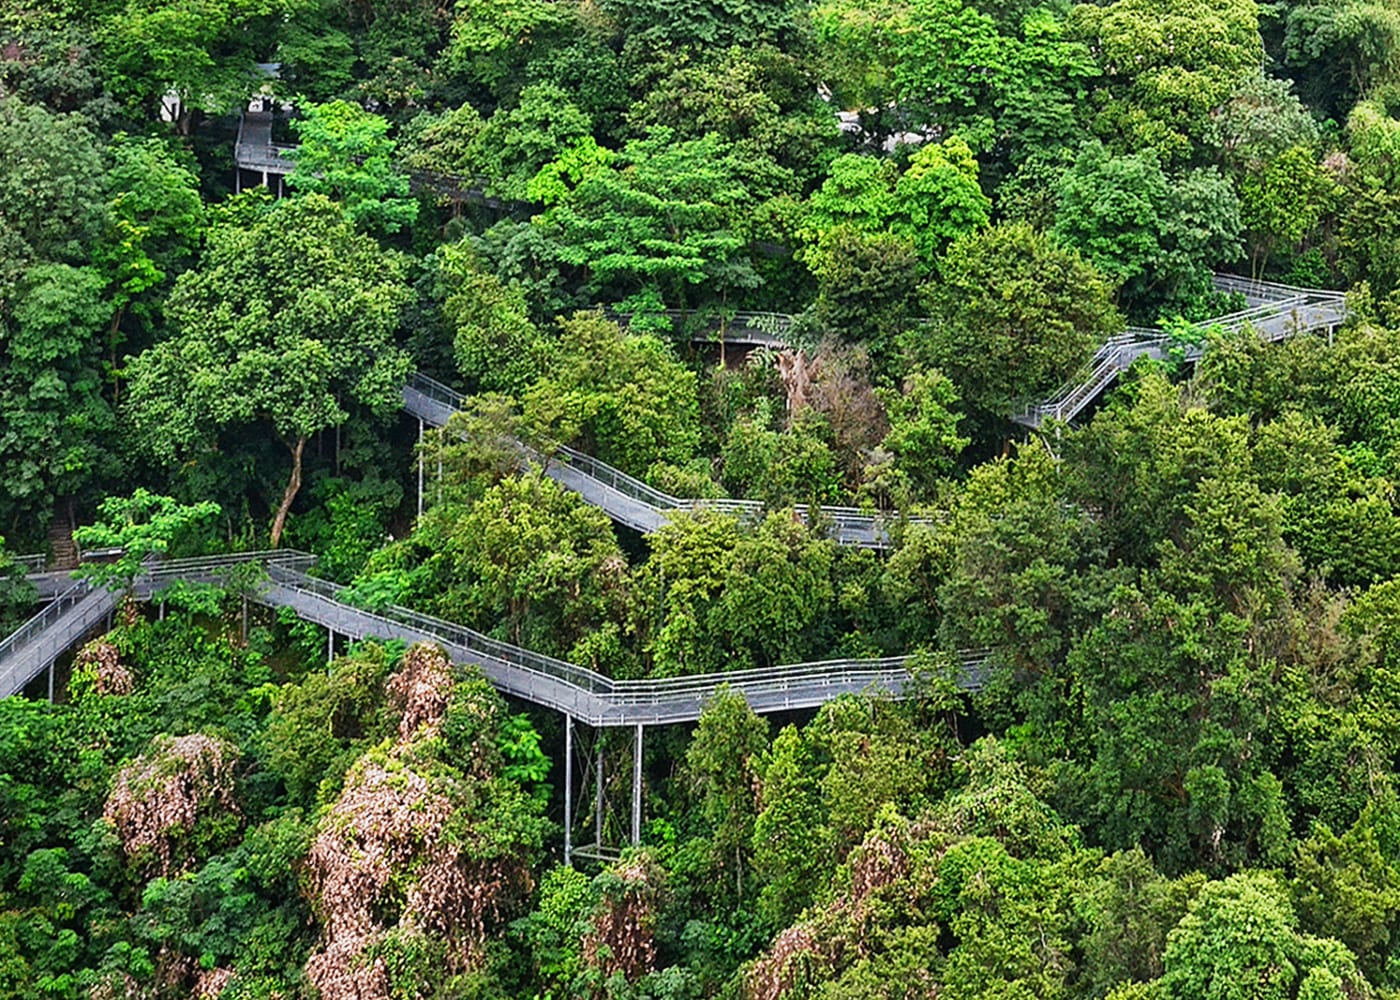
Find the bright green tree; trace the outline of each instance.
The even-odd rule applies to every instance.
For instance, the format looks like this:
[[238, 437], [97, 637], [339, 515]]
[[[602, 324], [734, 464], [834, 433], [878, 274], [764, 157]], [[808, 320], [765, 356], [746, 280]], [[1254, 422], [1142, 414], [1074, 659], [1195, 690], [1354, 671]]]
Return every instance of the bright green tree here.
[[1353, 993], [1369, 994], [1369, 987], [1348, 950], [1336, 941], [1299, 934], [1294, 914], [1282, 887], [1265, 872], [1247, 872], [1205, 885], [1169, 938], [1164, 956], [1165, 972], [1160, 981], [1162, 994], [1172, 1000], [1205, 997], [1233, 1000], [1304, 997], [1337, 1000]]
[[692, 456], [699, 441], [697, 392], [694, 374], [679, 363], [670, 347], [655, 337], [625, 334], [616, 324], [596, 314], [581, 313], [560, 323], [562, 334], [543, 376], [525, 394], [522, 401], [525, 422], [538, 432], [558, 442], [574, 444], [634, 475], [642, 475], [658, 460], [683, 466]]
[[129, 498], [108, 497], [99, 506], [99, 521], [73, 531], [74, 541], [83, 549], [119, 549], [121, 554], [114, 561], [87, 565], [82, 570], [85, 577], [101, 585], [119, 585], [128, 587], [152, 557], [166, 554], [182, 535], [201, 522], [220, 514], [220, 506], [210, 500], [184, 506], [172, 498], [154, 494], [139, 487]]
[[[592, 289], [618, 298], [647, 292], [677, 307], [692, 306], [695, 292], [704, 289], [719, 298], [727, 291], [753, 287], [758, 281], [746, 257], [744, 242], [733, 229], [734, 213], [749, 201], [749, 193], [738, 179], [718, 136], [677, 142], [667, 128], [655, 128], [644, 138], [631, 140], [620, 153], [605, 152], [588, 142], [545, 167], [530, 189], [550, 206], [541, 221], [559, 231], [563, 259], [585, 270]], [[578, 178], [572, 185], [558, 183], [565, 175]]]
[[417, 214], [418, 202], [409, 197], [409, 178], [398, 169], [394, 159], [396, 143], [388, 137], [389, 121], [345, 100], [304, 107], [302, 118], [292, 122], [300, 143], [290, 155], [296, 165], [286, 182], [296, 191], [323, 195], [340, 203], [353, 221], [367, 230], [393, 233], [412, 223]]
[[336, 206], [319, 194], [281, 202], [250, 229], [214, 229], [201, 267], [180, 277], [167, 307], [179, 333], [130, 361], [129, 414], [145, 448], [168, 463], [213, 447], [220, 430], [264, 424], [290, 453], [291, 468], [282, 496], [274, 506], [270, 540], [276, 547], [301, 484], [306, 443], [314, 433], [345, 423], [351, 406], [382, 411], [396, 406], [409, 362], [393, 343], [399, 309], [408, 297], [397, 261], [353, 229]]
[[1124, 322], [1114, 306], [1111, 281], [1073, 249], [1023, 223], [1005, 223], [955, 242], [941, 264], [941, 280], [927, 291], [935, 320], [930, 328], [911, 331], [907, 338], [957, 384], [964, 399], [985, 411], [1006, 413], [1016, 401], [1057, 387], [1078, 369], [1100, 343], [1121, 330]]
[[1190, 162], [1210, 131], [1212, 115], [1243, 80], [1260, 65], [1262, 57], [1258, 7], [1253, 0], [1208, 3], [1203, 0], [1169, 0], [1165, 4], [1139, 0], [1119, 0], [1105, 5], [1079, 4], [1071, 10], [1070, 30], [1090, 46], [1103, 70], [1096, 101], [1100, 108], [1094, 130], [1118, 152], [1130, 153], [1151, 149], [1164, 163]]

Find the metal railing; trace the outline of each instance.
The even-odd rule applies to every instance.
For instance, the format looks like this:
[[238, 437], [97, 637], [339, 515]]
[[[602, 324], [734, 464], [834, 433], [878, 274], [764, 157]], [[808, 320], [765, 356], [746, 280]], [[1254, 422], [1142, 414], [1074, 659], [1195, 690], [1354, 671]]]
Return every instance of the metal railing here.
[[[56, 585], [62, 576], [37, 570], [30, 578], [43, 585], [35, 590], [53, 597], [41, 611], [0, 642], [0, 696], [11, 696], [24, 688], [93, 627], [115, 606], [120, 594], [69, 576], [60, 590]], [[132, 582], [131, 593], [146, 600], [158, 593], [163, 586], [176, 582], [224, 583], [236, 566], [253, 563], [294, 570], [310, 569], [315, 557], [292, 549], [171, 560], [151, 564]]]
[[[565, 445], [547, 457], [521, 444], [522, 461], [539, 465], [546, 474], [616, 519], [642, 531], [653, 531], [667, 520], [668, 512], [712, 510], [745, 518], [761, 517], [766, 505], [756, 501], [721, 498], [683, 498], [670, 495], [598, 459]], [[855, 507], [794, 505], [795, 512], [807, 523], [817, 522], [829, 528], [831, 537], [841, 544], [871, 548], [886, 548], [892, 543], [886, 526], [895, 518]], [[443, 426], [466, 397], [422, 374], [413, 373], [405, 385], [403, 396], [406, 410], [433, 426]], [[916, 518], [904, 523], [925, 523]]]
[[[623, 725], [694, 721], [721, 686], [740, 692], [757, 712], [816, 706], [842, 693], [878, 689], [896, 698], [905, 694], [914, 678], [909, 670], [910, 656], [818, 661], [739, 671], [644, 680], [614, 680], [580, 666], [496, 640], [468, 628], [395, 605], [369, 611], [342, 601], [346, 588], [284, 567], [270, 567], [269, 574], [277, 590], [258, 599], [288, 606], [352, 637], [415, 638], [439, 643], [461, 658], [476, 663], [493, 683], [512, 695], [568, 714], [592, 725]], [[958, 684], [967, 691], [982, 687], [990, 670], [986, 652], [959, 653]]]
[[76, 582], [0, 643], [0, 697], [7, 697], [19, 692], [108, 612], [115, 602], [113, 596], [104, 591], [97, 591], [84, 582]]
[[[658, 313], [648, 313], [647, 316], [664, 316], [670, 323], [674, 332], [688, 332], [692, 341], [698, 343], [717, 341], [732, 344], [780, 349], [789, 346], [789, 336], [795, 318], [790, 314], [775, 312], [738, 311], [730, 313], [691, 312], [679, 310], [664, 310]], [[606, 315], [623, 326], [630, 326], [635, 314], [608, 310]]]
[[[706, 702], [724, 685], [744, 695], [755, 711], [814, 707], [842, 693], [878, 690], [894, 698], [907, 694], [914, 679], [908, 656], [818, 661], [731, 672], [645, 680], [614, 680], [586, 668], [498, 640], [463, 626], [395, 605], [370, 611], [347, 602], [345, 587], [306, 575], [315, 557], [298, 551], [280, 550], [169, 561], [151, 565], [132, 587], [135, 594], [149, 599], [170, 582], [219, 582], [240, 564], [259, 563], [267, 569], [264, 581], [249, 594], [254, 600], [275, 607], [288, 607], [307, 619], [354, 638], [403, 639], [441, 644], [459, 662], [476, 663], [491, 682], [511, 695], [564, 712], [591, 725], [655, 724], [698, 720]], [[18, 692], [113, 609], [118, 595], [79, 581], [0, 644], [0, 689], [6, 696]], [[959, 653], [957, 684], [970, 691], [983, 686], [990, 668], [987, 653]], [[24, 656], [42, 646], [41, 656]]]
[[238, 169], [276, 174], [290, 174], [296, 163], [287, 155], [298, 147], [293, 146], [237, 142], [235, 146], [235, 162]]
[[1131, 329], [1104, 342], [1076, 377], [1050, 396], [1013, 412], [1012, 420], [1037, 429], [1048, 420], [1067, 422], [1084, 410], [1122, 372], [1141, 356], [1163, 359], [1175, 348], [1183, 360], [1196, 361], [1204, 354], [1206, 336], [1214, 330], [1230, 336], [1249, 329], [1266, 342], [1275, 342], [1319, 329], [1333, 329], [1345, 321], [1348, 312], [1343, 292], [1297, 288], [1225, 275], [1215, 275], [1215, 284], [1221, 291], [1238, 292], [1255, 303], [1246, 309], [1190, 325], [1182, 334], [1150, 329]]

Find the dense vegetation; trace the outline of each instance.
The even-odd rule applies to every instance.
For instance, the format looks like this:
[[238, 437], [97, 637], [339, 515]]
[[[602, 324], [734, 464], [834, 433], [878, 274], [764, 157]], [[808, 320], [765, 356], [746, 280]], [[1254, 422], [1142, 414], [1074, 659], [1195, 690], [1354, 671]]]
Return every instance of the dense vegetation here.
[[[763, 718], [722, 688], [699, 723], [647, 732], [642, 847], [563, 866], [563, 823], [590, 827], [590, 785], [562, 812], [563, 720], [514, 702], [430, 647], [358, 643], [327, 662], [324, 633], [246, 602], [254, 575], [130, 603], [60, 671], [58, 699], [0, 701], [0, 995], [29, 998], [666, 998], [1298, 998], [1400, 997], [1400, 14], [1392, 0], [1023, 2], [1011, 0], [356, 0], [0, 0], [0, 623], [8, 632], [34, 602], [13, 555], [78, 542], [127, 550], [99, 581], [126, 587], [148, 557], [298, 546], [366, 608], [397, 603], [620, 678], [681, 676], [832, 658], [916, 654], [917, 698], [840, 697], [816, 711]], [[763, 501], [763, 516], [689, 513], [642, 537], [520, 462], [519, 441], [545, 452], [567, 443], [675, 495]], [[1242, 304], [1210, 281], [1217, 270], [1349, 292], [1352, 320], [1337, 335], [1275, 343], [1198, 324]], [[1077, 426], [1027, 433], [1007, 414], [1073, 376], [1101, 341], [1130, 325], [1161, 324], [1174, 339], [1165, 362], [1142, 362]], [[297, 146], [282, 199], [233, 168], [238, 108], [276, 104], [275, 140]], [[579, 776], [604, 757], [605, 843], [627, 840], [631, 734], [580, 731]], [[895, 543], [884, 553], [840, 546], [792, 507], [815, 501], [883, 512]], [[424, 440], [396, 407], [414, 368], [467, 391], [464, 411]], [[713, 335], [741, 309], [791, 313], [786, 348], [743, 350]], [[956, 685], [961, 650], [986, 650], [989, 683], [972, 695]]]

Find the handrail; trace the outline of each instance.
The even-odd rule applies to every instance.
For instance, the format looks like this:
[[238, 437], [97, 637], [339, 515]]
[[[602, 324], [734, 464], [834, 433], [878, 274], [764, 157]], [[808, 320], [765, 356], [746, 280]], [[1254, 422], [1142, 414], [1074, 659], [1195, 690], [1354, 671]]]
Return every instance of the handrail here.
[[[643, 531], [653, 531], [668, 519], [668, 512], [710, 510], [746, 517], [759, 517], [765, 508], [762, 502], [724, 498], [685, 498], [672, 496], [594, 457], [567, 446], [561, 446], [549, 458], [521, 444], [523, 459], [540, 466], [546, 474], [614, 517]], [[837, 543], [877, 549], [888, 547], [891, 542], [885, 525], [896, 518], [854, 507], [825, 505], [814, 508], [800, 504], [793, 507], [796, 514], [809, 523], [814, 517], [831, 525]], [[404, 388], [404, 407], [427, 423], [443, 427], [453, 411], [459, 410], [466, 397], [421, 373], [411, 374]], [[613, 494], [640, 505], [647, 516], [639, 521], [636, 509], [619, 503]], [[912, 518], [906, 524], [928, 523], [924, 519]], [[580, 478], [566, 477], [565, 470], [576, 473]]]
[[[1256, 303], [1248, 308], [1192, 324], [1186, 329], [1197, 334], [1202, 341], [1214, 328], [1231, 335], [1251, 328], [1266, 342], [1275, 342], [1303, 332], [1337, 326], [1347, 318], [1345, 293], [1327, 290], [1306, 289], [1219, 274], [1214, 277], [1215, 286], [1222, 291], [1239, 292]], [[1079, 414], [1106, 386], [1140, 356], [1163, 358], [1175, 343], [1181, 347], [1183, 360], [1196, 361], [1204, 352], [1204, 347], [1162, 330], [1133, 329], [1106, 339], [1076, 376], [1047, 398], [1027, 404], [1012, 414], [1012, 420], [1037, 429], [1047, 420], [1069, 421]]]
[[[32, 669], [26, 671], [25, 652], [52, 630], [62, 628], [67, 620], [97, 593], [85, 582], [77, 581], [0, 642], [0, 693], [7, 695], [20, 690], [46, 667], [51, 660], [45, 659], [29, 665]], [[71, 632], [66, 638], [77, 638]]]
[[[135, 593], [150, 598], [162, 584], [177, 581], [208, 582], [234, 566], [262, 560], [267, 572], [267, 585], [249, 596], [263, 604], [294, 609], [300, 615], [356, 637], [421, 639], [443, 645], [461, 661], [477, 663], [491, 682], [512, 695], [568, 713], [580, 721], [595, 725], [626, 725], [694, 721], [717, 690], [725, 685], [745, 695], [756, 712], [816, 706], [842, 693], [878, 688], [897, 698], [905, 695], [912, 680], [908, 656], [806, 662], [730, 672], [655, 679], [615, 680], [581, 666], [497, 640], [455, 623], [394, 605], [371, 612], [343, 601], [347, 588], [306, 575], [314, 556], [290, 550], [173, 560], [150, 566], [133, 587]], [[0, 689], [17, 692], [51, 661], [56, 651], [17, 684], [13, 679], [16, 654], [58, 628], [88, 600], [105, 598], [107, 607], [89, 609], [100, 614], [110, 608], [114, 595], [79, 581], [0, 645]], [[959, 652], [959, 684], [968, 691], [984, 685], [989, 668], [989, 654], [977, 651]], [[56, 638], [64, 648], [77, 641], [84, 630], [78, 622]]]
[[[394, 633], [400, 625], [475, 657], [491, 680], [516, 695], [569, 713], [586, 722], [626, 725], [637, 722], [680, 721], [698, 719], [701, 704], [723, 685], [744, 694], [758, 711], [768, 704], [761, 696], [783, 694], [787, 704], [807, 704], [839, 685], [842, 691], [879, 685], [898, 697], [912, 679], [908, 656], [804, 662], [750, 670], [654, 679], [614, 680], [589, 669], [488, 637], [474, 630], [395, 605], [373, 611], [353, 607], [340, 599], [347, 588], [288, 569], [270, 568], [270, 576], [280, 589], [320, 599], [347, 615], [343, 628], [352, 622], [366, 635]], [[984, 684], [990, 654], [970, 651], [959, 654], [963, 687], [970, 689]], [[493, 664], [507, 665], [515, 676], [508, 678], [490, 673]], [[529, 678], [549, 684], [531, 687]]]

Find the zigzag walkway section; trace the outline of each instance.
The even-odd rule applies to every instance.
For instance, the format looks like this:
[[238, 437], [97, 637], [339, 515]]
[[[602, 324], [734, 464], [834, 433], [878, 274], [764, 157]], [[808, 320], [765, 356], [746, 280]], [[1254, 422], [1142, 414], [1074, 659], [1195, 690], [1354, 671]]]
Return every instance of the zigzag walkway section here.
[[[1209, 319], [1191, 327], [1201, 342], [1191, 343], [1158, 329], [1132, 328], [1106, 341], [1074, 378], [1046, 399], [1029, 402], [1010, 415], [1013, 421], [1037, 430], [1049, 421], [1068, 422], [1094, 402], [1121, 373], [1142, 355], [1162, 360], [1180, 343], [1182, 360], [1194, 362], [1204, 353], [1204, 333], [1217, 326], [1228, 334], [1250, 328], [1266, 342], [1277, 342], [1296, 335], [1326, 330], [1330, 335], [1348, 318], [1344, 293], [1296, 287], [1224, 274], [1213, 275], [1213, 287], [1222, 292], [1242, 294], [1248, 308], [1242, 311]], [[787, 346], [794, 317], [783, 313], [737, 312], [690, 336], [697, 342], [717, 340], [725, 344], [780, 349]], [[694, 317], [678, 311], [668, 311], [663, 314], [677, 331], [683, 331]], [[624, 314], [614, 317], [626, 325], [632, 318]]]
[[[272, 607], [289, 607], [303, 618], [349, 638], [398, 639], [442, 645], [456, 662], [476, 664], [500, 691], [557, 711], [595, 728], [695, 721], [721, 684], [743, 693], [755, 711], [762, 713], [818, 707], [840, 694], [876, 690], [899, 698], [911, 682], [908, 657], [819, 661], [754, 670], [649, 680], [614, 680], [583, 667], [505, 643], [453, 623], [396, 606], [371, 611], [343, 601], [344, 587], [307, 575], [315, 557], [291, 549], [162, 562], [154, 565], [134, 581], [130, 594], [139, 600], [150, 600], [174, 581], [224, 585], [233, 567], [257, 562], [267, 577], [248, 592], [251, 600]], [[123, 596], [117, 592], [70, 580], [71, 585], [0, 644], [0, 690], [6, 697], [19, 691], [103, 619]], [[959, 685], [973, 691], [985, 681], [986, 655], [963, 655]]]
[[[562, 447], [549, 459], [524, 448], [525, 461], [539, 465], [547, 476], [607, 513], [612, 519], [644, 533], [656, 531], [677, 511], [713, 510], [754, 518], [762, 515], [763, 504], [753, 501], [673, 497], [573, 448]], [[838, 544], [877, 549], [891, 546], [888, 524], [894, 519], [848, 507], [824, 506], [815, 509], [815, 520]], [[402, 390], [403, 407], [424, 425], [441, 428], [462, 406], [463, 395], [419, 373], [413, 374]], [[805, 521], [813, 517], [813, 509], [801, 504], [795, 510]]]
[[[893, 698], [907, 697], [919, 687], [908, 657], [831, 660], [728, 673], [648, 680], [614, 680], [580, 666], [492, 639], [462, 626], [395, 606], [372, 612], [342, 600], [343, 588], [305, 573], [315, 558], [289, 550], [204, 559], [174, 560], [151, 566], [131, 587], [132, 596], [149, 601], [174, 581], [215, 584], [226, 581], [230, 569], [253, 561], [264, 567], [267, 577], [246, 596], [266, 606], [291, 608], [302, 618], [327, 628], [332, 647], [335, 634], [441, 645], [455, 663], [474, 664], [497, 689], [533, 704], [556, 710], [565, 715], [565, 863], [574, 852], [574, 725], [579, 722], [595, 729], [634, 727], [631, 843], [640, 843], [642, 808], [642, 744], [644, 726], [697, 721], [710, 698], [723, 686], [742, 694], [752, 709], [758, 713], [814, 708], [845, 693], [878, 692]], [[49, 699], [53, 698], [53, 662], [112, 612], [119, 594], [76, 582], [0, 645], [0, 694], [16, 695], [48, 668]], [[990, 671], [985, 653], [963, 655], [954, 680], [964, 691], [981, 689]], [[603, 855], [603, 780], [600, 748], [595, 799], [597, 842], [577, 852]], [[37, 581], [52, 589], [50, 579]]]
[[1331, 336], [1348, 316], [1344, 293], [1300, 288], [1218, 274], [1213, 281], [1218, 290], [1244, 294], [1248, 309], [1195, 324], [1190, 330], [1198, 335], [1192, 342], [1159, 330], [1133, 328], [1106, 341], [1077, 375], [1050, 397], [1027, 405], [1011, 415], [1015, 422], [1037, 430], [1050, 421], [1063, 423], [1072, 420], [1097, 399], [1117, 377], [1142, 356], [1163, 360], [1177, 348], [1182, 360], [1195, 362], [1205, 353], [1205, 332], [1216, 328], [1229, 335], [1250, 329], [1265, 342], [1277, 342], [1302, 334], [1324, 330]]

